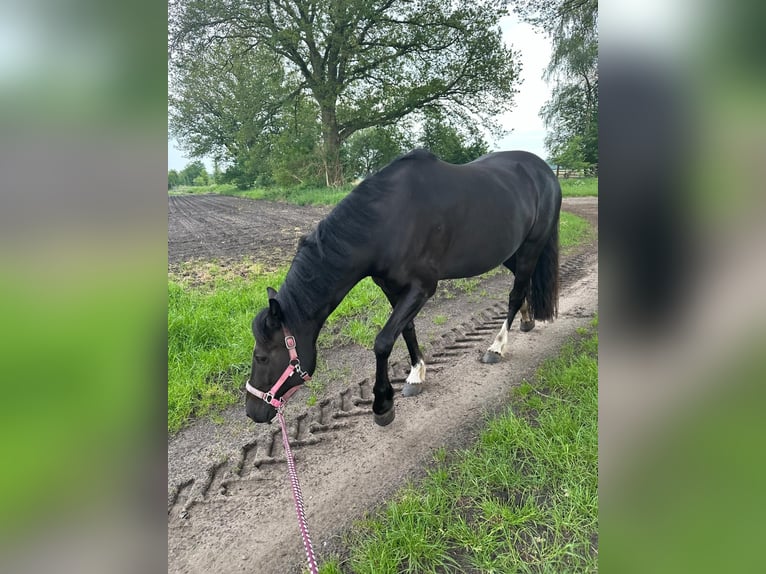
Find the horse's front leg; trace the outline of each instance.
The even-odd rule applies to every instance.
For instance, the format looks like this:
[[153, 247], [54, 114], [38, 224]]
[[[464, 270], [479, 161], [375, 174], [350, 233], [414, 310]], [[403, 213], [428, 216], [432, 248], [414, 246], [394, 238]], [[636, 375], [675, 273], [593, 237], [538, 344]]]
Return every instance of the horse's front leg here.
[[385, 325], [376, 338], [374, 348], [376, 359], [376, 380], [373, 388], [374, 396], [373, 406], [374, 420], [378, 425], [383, 426], [390, 424], [394, 419], [395, 414], [393, 398], [393, 391], [388, 374], [388, 360], [397, 337], [401, 334], [406, 325], [412, 321], [428, 299], [428, 291], [419, 286], [411, 285], [398, 300], [391, 315]]

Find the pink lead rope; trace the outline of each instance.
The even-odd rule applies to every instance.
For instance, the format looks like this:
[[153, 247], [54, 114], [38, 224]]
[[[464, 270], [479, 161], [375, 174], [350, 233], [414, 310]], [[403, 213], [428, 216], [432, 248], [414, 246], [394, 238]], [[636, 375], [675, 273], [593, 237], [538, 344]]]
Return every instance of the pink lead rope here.
[[282, 397], [276, 398], [277, 393], [285, 382], [296, 372], [304, 382], [310, 380], [310, 375], [302, 369], [298, 357], [295, 338], [285, 326], [283, 326], [285, 345], [288, 351], [290, 360], [288, 365], [275, 384], [266, 393], [253, 387], [248, 379], [246, 386], [246, 391], [261, 399], [276, 409], [281, 428], [284, 449], [286, 457], [296, 512], [303, 542], [311, 574], [318, 574], [318, 569], [308, 529], [300, 486], [295, 466], [294, 458], [289, 443], [287, 429], [282, 410], [288, 398], [297, 391], [300, 385], [292, 387], [285, 392]]
[[293, 455], [289, 444], [286, 424], [281, 409], [276, 412], [281, 426], [283, 445], [286, 457], [296, 512], [303, 542], [311, 574], [318, 574], [318, 569], [309, 532], [305, 514], [301, 490], [295, 466]]

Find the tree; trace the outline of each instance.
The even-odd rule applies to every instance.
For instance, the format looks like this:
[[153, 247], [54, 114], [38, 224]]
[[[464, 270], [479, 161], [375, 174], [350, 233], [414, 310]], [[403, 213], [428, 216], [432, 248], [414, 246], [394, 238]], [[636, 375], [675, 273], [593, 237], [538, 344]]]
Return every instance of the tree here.
[[168, 188], [169, 190], [176, 187], [181, 184], [181, 179], [178, 172], [173, 169], [168, 171]]
[[567, 141], [565, 145], [560, 148], [551, 158], [555, 164], [568, 170], [584, 170], [592, 165], [585, 160], [585, 153], [582, 136], [575, 136]]
[[[573, 149], [581, 149], [582, 161], [592, 165], [598, 163], [598, 40], [597, 28], [598, 8], [597, 0], [518, 0], [515, 10], [525, 20], [540, 28], [552, 38], [552, 55], [544, 77], [556, 83], [551, 98], [543, 107], [540, 114], [549, 130], [546, 145], [552, 157], [570, 156]], [[569, 145], [576, 138], [577, 143]]]
[[216, 46], [237, 40], [241, 56], [258, 49], [280, 59], [286, 74], [299, 80], [290, 98], [302, 93], [312, 98], [317, 108], [321, 132], [321, 158], [327, 185], [342, 184], [341, 148], [351, 135], [366, 128], [390, 126], [419, 109], [441, 109], [469, 123], [496, 127], [490, 118], [511, 107], [519, 72], [517, 54], [503, 45], [497, 24], [504, 11], [504, 0], [455, 0], [446, 4], [441, 0], [268, 0], [173, 0], [169, 5], [170, 67], [183, 69]]
[[432, 114], [428, 115], [423, 127], [423, 134], [421, 140], [421, 144], [443, 160], [455, 164], [461, 164], [469, 162], [485, 154], [489, 151], [488, 145], [477, 129], [469, 129], [467, 135], [462, 134], [456, 127], [451, 125], [439, 114]]
[[179, 178], [182, 184], [187, 185], [203, 185], [207, 184], [208, 177], [207, 174], [206, 169], [202, 161], [197, 160], [190, 163], [179, 173]]
[[598, 131], [597, 96], [594, 100], [593, 106], [597, 109], [592, 109], [591, 104], [586, 100], [585, 95], [581, 87], [573, 84], [560, 84], [554, 88], [551, 99], [542, 107], [541, 114], [549, 130], [545, 140], [546, 146], [552, 157], [564, 154], [567, 149], [575, 149], [569, 144], [574, 140], [578, 140], [574, 147], [582, 150], [582, 161], [590, 165], [598, 164]]
[[[245, 186], [260, 178], [270, 178], [272, 166], [268, 163], [277, 139], [288, 129], [298, 140], [306, 129], [313, 130], [311, 147], [315, 147], [317, 138], [315, 110], [310, 110], [309, 128], [297, 124], [306, 114], [297, 110], [303, 110], [305, 98], [299, 100], [293, 93], [297, 85], [297, 79], [284, 71], [280, 59], [267, 50], [256, 48], [248, 51], [240, 40], [234, 39], [226, 42], [215, 43], [195, 57], [176, 61], [171, 70], [169, 128], [184, 149], [192, 157], [211, 156], [228, 164], [233, 173], [227, 178]], [[293, 100], [288, 108], [286, 103], [292, 96]]]
[[413, 147], [413, 142], [397, 124], [389, 126], [366, 128], [355, 133], [347, 140], [343, 151], [345, 170], [350, 175], [363, 177], [377, 171], [405, 152]]

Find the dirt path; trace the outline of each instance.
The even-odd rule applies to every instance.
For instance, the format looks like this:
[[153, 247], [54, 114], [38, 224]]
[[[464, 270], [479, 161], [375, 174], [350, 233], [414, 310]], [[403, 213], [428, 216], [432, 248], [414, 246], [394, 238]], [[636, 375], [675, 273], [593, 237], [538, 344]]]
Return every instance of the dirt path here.
[[[555, 323], [539, 324], [531, 333], [522, 334], [515, 323], [506, 359], [498, 365], [482, 365], [478, 360], [503, 322], [511, 277], [507, 272], [493, 276], [468, 293], [438, 293], [421, 312], [416, 323], [425, 348], [428, 367], [426, 388], [420, 396], [406, 399], [396, 396], [396, 420], [385, 429], [374, 425], [371, 415], [371, 377], [374, 371], [373, 353], [353, 345], [321, 353], [329, 371], [322, 401], [309, 409], [298, 393], [286, 410], [315, 547], [320, 554], [343, 548], [343, 532], [366, 511], [385, 500], [411, 477], [421, 475], [436, 448], [461, 446], [471, 440], [486, 414], [502, 407], [510, 389], [529, 375], [597, 312], [597, 242], [563, 257], [560, 314]], [[241, 572], [264, 573], [301, 572], [304, 558], [287, 479], [278, 425], [256, 425], [246, 418], [241, 404], [225, 412], [223, 424], [200, 419], [168, 441], [168, 570], [175, 573]], [[236, 213], [268, 221], [246, 222], [248, 228], [275, 229], [282, 224], [270, 225], [273, 210], [275, 219], [308, 232], [327, 210], [307, 207], [300, 215], [291, 207], [252, 201]], [[188, 246], [193, 253], [203, 252], [190, 246], [197, 240], [216, 240], [215, 225], [197, 227], [194, 238], [185, 238], [182, 221], [172, 225], [169, 246]], [[597, 226], [597, 198], [566, 199], [564, 209], [583, 216]], [[399, 343], [391, 356], [394, 388], [400, 389], [408, 368], [404, 346]], [[287, 251], [288, 232], [267, 237]], [[215, 210], [215, 200], [207, 195], [201, 207]], [[189, 202], [182, 208], [199, 220]], [[259, 245], [268, 253], [268, 242], [259, 237]], [[234, 247], [222, 255], [236, 257]], [[171, 210], [171, 221], [180, 211]]]

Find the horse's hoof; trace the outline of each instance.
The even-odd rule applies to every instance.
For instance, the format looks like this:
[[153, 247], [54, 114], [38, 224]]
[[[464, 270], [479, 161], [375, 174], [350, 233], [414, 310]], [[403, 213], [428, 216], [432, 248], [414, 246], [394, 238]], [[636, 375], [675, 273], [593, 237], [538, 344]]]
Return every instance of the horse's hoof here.
[[521, 320], [520, 329], [523, 332], [528, 332], [535, 328], [535, 321], [533, 320], [528, 322], [522, 321]]
[[422, 384], [415, 384], [405, 383], [402, 389], [402, 397], [409, 397], [419, 395], [422, 391]]
[[382, 426], [386, 426], [394, 420], [395, 416], [395, 410], [396, 409], [392, 408], [385, 413], [381, 414], [374, 413], [374, 420], [377, 425]]
[[493, 364], [497, 363], [501, 361], [501, 355], [493, 351], [487, 351], [481, 359], [481, 362], [487, 364]]

